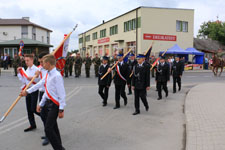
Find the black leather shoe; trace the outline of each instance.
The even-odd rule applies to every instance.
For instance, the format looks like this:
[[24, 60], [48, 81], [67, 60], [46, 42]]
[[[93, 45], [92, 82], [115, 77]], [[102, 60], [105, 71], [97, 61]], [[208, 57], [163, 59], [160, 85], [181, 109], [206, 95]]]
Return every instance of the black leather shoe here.
[[135, 112], [131, 115], [136, 115], [140, 114], [140, 112]]
[[146, 111], [150, 110], [149, 109], [149, 105], [147, 108], [146, 106]]
[[46, 136], [42, 136], [41, 139], [46, 139], [47, 137]]
[[163, 98], [158, 97], [157, 100], [161, 100]]
[[104, 102], [102, 106], [104, 107], [107, 106], [106, 102], [105, 104]]
[[173, 91], [173, 93], [176, 93], [176, 91]]
[[116, 106], [112, 109], [119, 109], [121, 107], [118, 106]]
[[168, 92], [167, 92], [165, 97], [168, 97]]
[[127, 103], [127, 99], [124, 100], [124, 104], [126, 107]]
[[36, 129], [36, 126], [31, 127], [33, 126], [28, 127], [30, 128], [24, 129], [24, 132], [28, 132]]
[[48, 138], [45, 138], [43, 142], [42, 143], [43, 146], [45, 146], [49, 144], [49, 142]]

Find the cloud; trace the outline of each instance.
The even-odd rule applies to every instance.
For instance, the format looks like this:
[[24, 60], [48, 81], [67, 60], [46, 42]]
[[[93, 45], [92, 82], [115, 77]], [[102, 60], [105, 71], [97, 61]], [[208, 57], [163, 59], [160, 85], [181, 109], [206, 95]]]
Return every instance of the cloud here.
[[224, 12], [225, 4], [222, 0], [213, 0], [215, 1], [207, 0], [159, 0], [155, 1], [151, 0], [81, 0], [38, 0], [19, 0], [13, 1], [5, 0], [1, 0], [0, 9], [0, 13], [2, 18], [20, 18], [24, 16], [29, 16], [31, 21], [35, 23], [50, 29], [54, 31], [51, 35], [51, 44], [54, 45], [54, 48], [58, 46], [62, 39], [64, 34], [70, 32], [77, 22], [79, 24], [77, 30], [72, 34], [70, 44], [70, 49], [78, 49], [78, 34], [81, 33], [102, 23], [102, 19], [106, 21], [118, 16], [135, 8], [141, 6], [159, 7], [178, 8], [188, 8], [195, 9], [195, 22], [194, 27], [195, 31], [194, 35], [196, 36], [199, 28], [202, 22], [210, 20], [216, 20], [216, 16], [219, 15], [219, 19], [225, 20]]

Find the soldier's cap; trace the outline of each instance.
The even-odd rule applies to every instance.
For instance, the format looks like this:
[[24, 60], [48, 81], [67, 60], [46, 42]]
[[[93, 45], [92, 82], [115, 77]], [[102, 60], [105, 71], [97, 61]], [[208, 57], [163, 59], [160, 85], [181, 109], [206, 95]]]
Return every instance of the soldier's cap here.
[[145, 58], [145, 55], [143, 54], [138, 54], [136, 58], [138, 59], [143, 58]]
[[103, 60], [108, 60], [110, 59], [106, 56], [103, 56]]
[[129, 56], [135, 56], [132, 52]]
[[165, 56], [160, 56], [160, 59], [165, 59]]

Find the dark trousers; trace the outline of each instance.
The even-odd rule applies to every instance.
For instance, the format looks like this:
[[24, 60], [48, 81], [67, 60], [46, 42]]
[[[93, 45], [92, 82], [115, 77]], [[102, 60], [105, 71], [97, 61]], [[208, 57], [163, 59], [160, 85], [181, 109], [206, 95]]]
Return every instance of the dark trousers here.
[[[47, 115], [45, 111], [45, 109], [41, 109], [40, 115], [43, 123], [45, 127], [46, 119], [46, 115]], [[39, 102], [40, 102], [44, 93], [45, 92], [39, 91]]]
[[45, 105], [43, 109], [43, 110], [46, 114], [44, 115], [46, 116], [45, 131], [46, 135], [50, 142], [54, 150], [62, 150], [62, 145], [60, 133], [58, 127], [57, 120], [59, 111], [59, 107], [50, 100], [47, 100]]
[[140, 112], [140, 97], [145, 107], [148, 108], [149, 107], [148, 104], [146, 96], [146, 89], [136, 89], [134, 90], [135, 98], [135, 108], [136, 112]]
[[28, 118], [29, 121], [31, 126], [34, 127], [36, 127], [36, 123], [35, 121], [34, 114], [38, 115], [39, 117], [40, 115], [41, 114], [37, 112], [36, 109], [37, 106], [38, 94], [40, 92], [36, 91], [32, 93], [27, 95], [26, 98], [26, 106], [27, 110]]
[[157, 81], [157, 89], [159, 98], [162, 98], [162, 87], [165, 92], [166, 93], [168, 93], [167, 82], [161, 82]]
[[75, 72], [75, 76], [79, 77], [81, 74], [81, 66], [75, 65], [74, 68], [75, 66], [74, 70]]
[[125, 89], [126, 84], [121, 84], [123, 85], [115, 85], [115, 98], [116, 106], [119, 107], [120, 107], [120, 95], [124, 100], [125, 103], [127, 100]]
[[176, 92], [176, 82], [178, 85], [179, 89], [181, 89], [181, 77], [177, 76], [179, 77], [174, 76], [173, 79], [173, 92]]
[[69, 69], [69, 73], [71, 77], [72, 75], [72, 70], [73, 66], [70, 66]]
[[85, 68], [86, 73], [86, 77], [90, 77], [90, 68]]
[[[107, 104], [108, 94], [108, 92], [109, 88], [105, 85], [99, 85], [99, 89], [98, 92], [102, 99], [103, 99], [103, 103], [106, 104]], [[104, 92], [103, 93], [103, 91], [104, 91]]]
[[3, 61], [3, 66], [5, 71], [7, 69], [8, 71], [8, 61]]

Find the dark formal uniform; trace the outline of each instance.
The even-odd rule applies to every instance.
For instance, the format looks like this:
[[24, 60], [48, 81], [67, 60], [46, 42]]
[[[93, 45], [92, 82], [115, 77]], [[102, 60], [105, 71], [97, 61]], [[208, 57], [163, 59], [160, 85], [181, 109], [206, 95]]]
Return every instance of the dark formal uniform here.
[[176, 62], [178, 61], [174, 61], [171, 68], [171, 73], [173, 76], [173, 91], [175, 94], [176, 90], [176, 83], [178, 83], [179, 90], [178, 88], [179, 92], [181, 89], [181, 80], [182, 72], [183, 72], [182, 70], [183, 66], [182, 68], [182, 63], [180, 61]]
[[[156, 60], [156, 58], [151, 58], [150, 63], [152, 67], [153, 64]], [[153, 69], [151, 71], [152, 77], [155, 77], [155, 68], [153, 66]]]
[[[127, 105], [127, 99], [125, 89], [126, 84], [130, 74], [130, 71], [128, 66], [127, 63], [121, 62], [119, 62], [117, 66], [117, 67], [116, 66], [114, 70], [115, 72], [114, 80], [115, 88], [115, 98], [116, 106], [113, 108], [116, 109], [120, 107], [120, 95], [124, 100], [124, 105]], [[118, 69], [116, 68], [118, 67]]]
[[70, 58], [68, 57], [67, 56], [64, 68], [65, 73], [65, 77], [68, 78], [69, 68], [70, 62]]
[[118, 60], [118, 59], [113, 57], [109, 62], [110, 62], [110, 66], [111, 65], [115, 64]]
[[75, 74], [75, 77], [79, 77], [81, 74], [82, 60], [82, 58], [80, 57], [75, 57], [75, 61], [74, 59], [75, 65], [74, 64], [75, 69], [74, 67]]
[[143, 63], [144, 64], [136, 64], [133, 70], [134, 74], [132, 80], [132, 86], [136, 87], [135, 88], [134, 90], [135, 94], [135, 111], [134, 115], [140, 113], [140, 97], [146, 109], [147, 112], [149, 108], [149, 107], [146, 96], [146, 88], [149, 87], [150, 87], [150, 71], [149, 66]]
[[171, 80], [170, 79], [170, 69], [169, 65], [165, 62], [164, 64], [160, 63], [159, 64], [157, 67], [156, 72], [156, 80], [157, 84], [158, 96], [159, 97], [158, 100], [161, 99], [162, 99], [162, 95], [161, 90], [162, 92], [162, 87], [166, 94], [166, 98], [168, 95], [167, 81]]
[[109, 65], [108, 64], [104, 65], [105, 64], [101, 65], [99, 68], [98, 77], [98, 82], [99, 88], [98, 92], [101, 97], [102, 97], [103, 101], [103, 106], [106, 106], [107, 105], [108, 93], [109, 88], [111, 84], [112, 78], [112, 76], [110, 72], [105, 78], [101, 80], [101, 77], [104, 76], [107, 71], [109, 67]]
[[90, 69], [92, 62], [90, 57], [85, 57], [83, 61], [85, 63], [85, 67], [86, 77], [89, 78], [90, 76]]
[[95, 57], [94, 59], [93, 57], [92, 63], [94, 64], [95, 76], [96, 77], [98, 77], [99, 69], [100, 64], [101, 66], [101, 59], [99, 57]]
[[[137, 63], [137, 60], [135, 59], [133, 60], [128, 60], [127, 64], [128, 64], [130, 72], [131, 71], [132, 71], [134, 67]], [[132, 82], [133, 72], [131, 72], [128, 79], [127, 84], [131, 86], [128, 87], [129, 91], [128, 95], [129, 94], [132, 94], [132, 90], [131, 87], [132, 86], [131, 82], [132, 84], [131, 80]]]
[[69, 75], [72, 76], [72, 72], [74, 61], [74, 57], [71, 57], [70, 55], [69, 60]]

